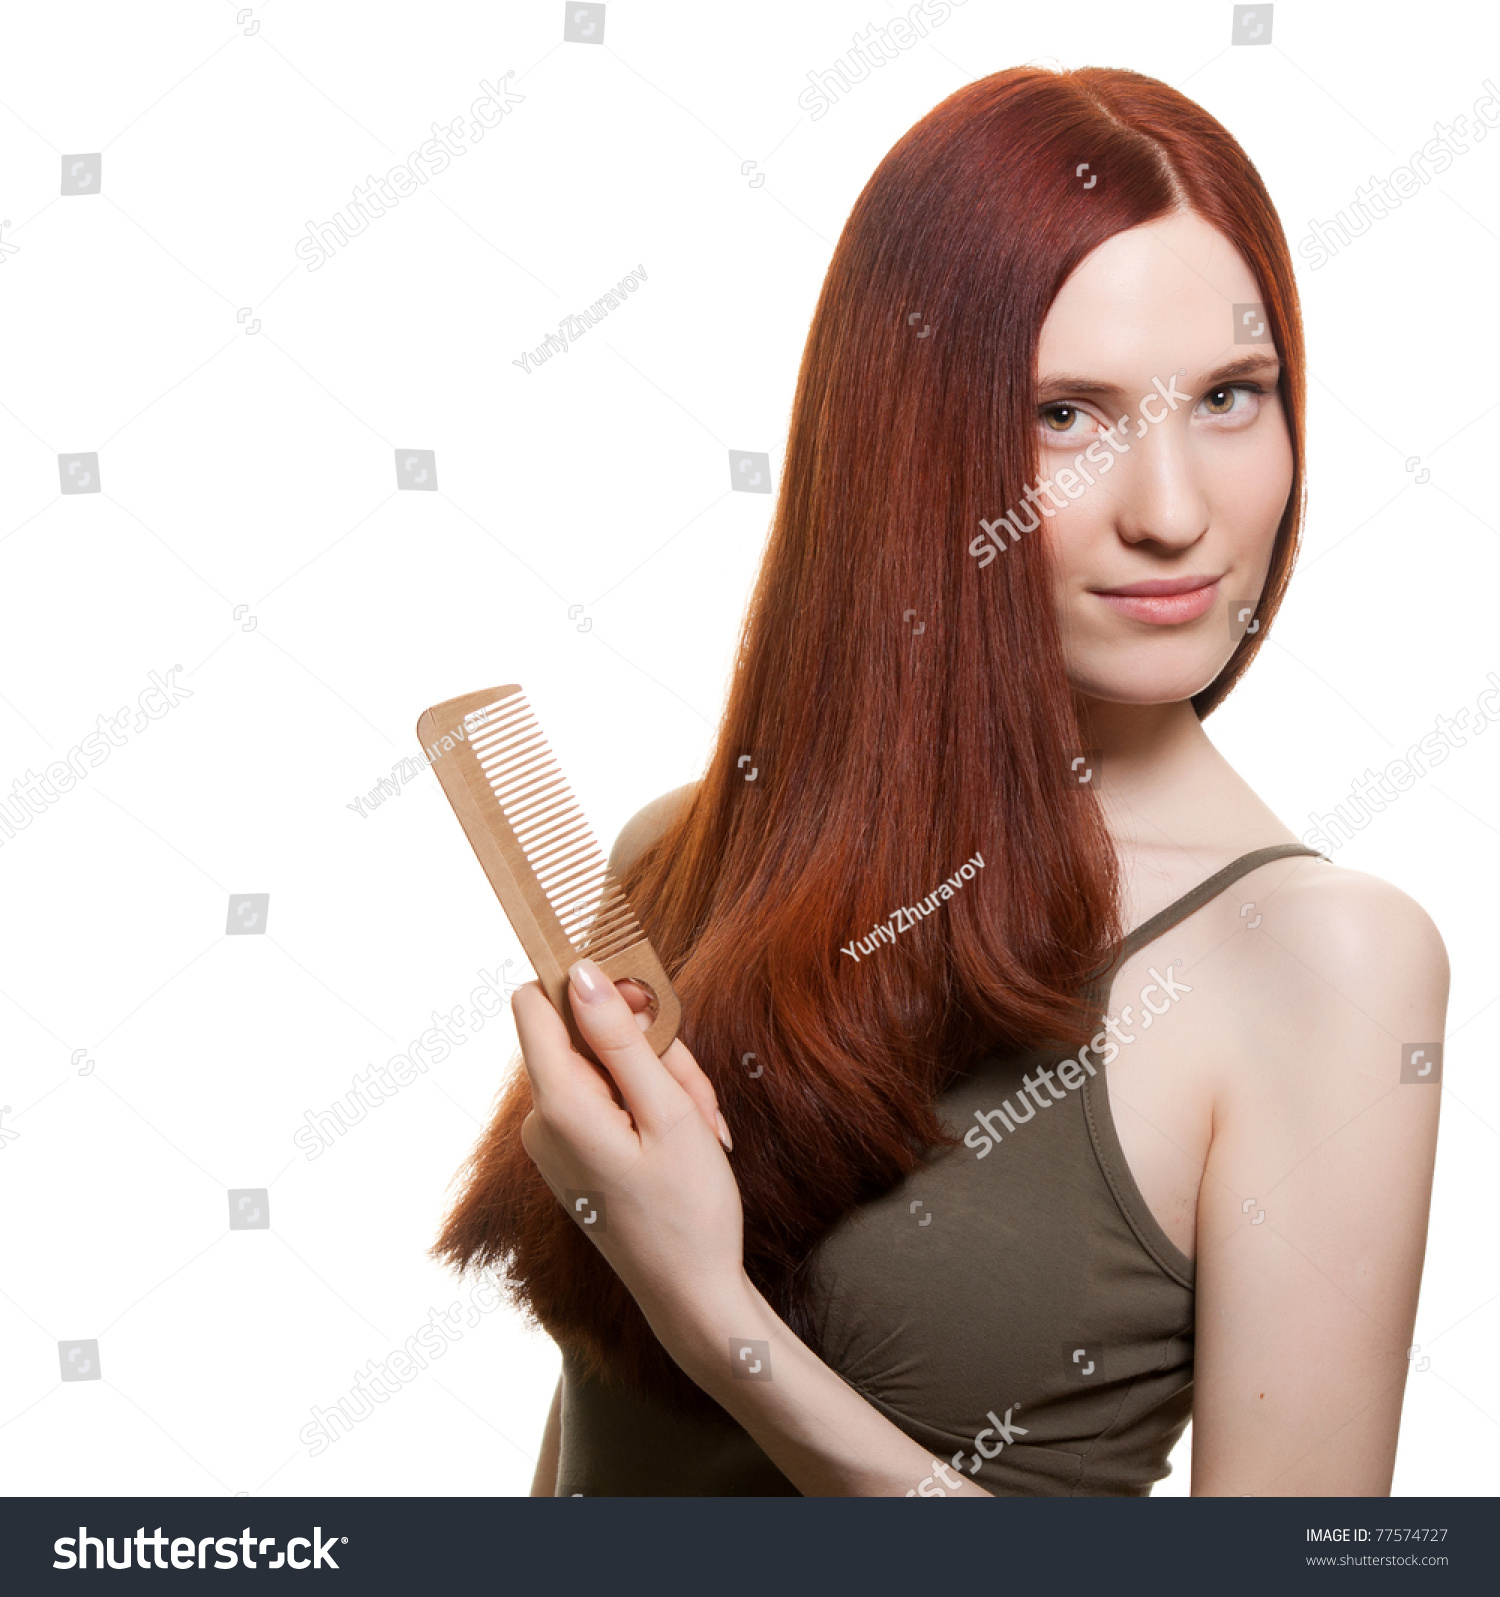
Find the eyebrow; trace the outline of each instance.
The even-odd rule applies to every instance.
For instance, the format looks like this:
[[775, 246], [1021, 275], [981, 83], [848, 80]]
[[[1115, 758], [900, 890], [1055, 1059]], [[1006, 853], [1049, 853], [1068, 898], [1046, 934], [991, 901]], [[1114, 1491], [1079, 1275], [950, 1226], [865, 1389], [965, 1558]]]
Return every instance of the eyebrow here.
[[[1045, 403], [1071, 395], [1114, 399], [1124, 396], [1125, 390], [1092, 377], [1063, 373], [1046, 375], [1037, 385], [1037, 403]], [[1280, 374], [1281, 361], [1274, 355], [1254, 354], [1242, 357], [1217, 368], [1206, 378], [1203, 386], [1206, 390], [1240, 378], [1265, 375], [1273, 380]]]

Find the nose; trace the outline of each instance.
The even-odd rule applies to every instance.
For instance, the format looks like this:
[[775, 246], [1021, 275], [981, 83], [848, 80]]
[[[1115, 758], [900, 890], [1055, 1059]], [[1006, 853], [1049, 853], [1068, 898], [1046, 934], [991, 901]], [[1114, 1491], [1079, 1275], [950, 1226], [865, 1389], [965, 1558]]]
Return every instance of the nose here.
[[1121, 462], [1124, 468], [1111, 482], [1116, 502], [1116, 531], [1130, 545], [1153, 544], [1165, 551], [1177, 552], [1191, 547], [1209, 529], [1210, 509], [1183, 417], [1176, 416], [1148, 429], [1145, 437], [1132, 441], [1131, 453]]

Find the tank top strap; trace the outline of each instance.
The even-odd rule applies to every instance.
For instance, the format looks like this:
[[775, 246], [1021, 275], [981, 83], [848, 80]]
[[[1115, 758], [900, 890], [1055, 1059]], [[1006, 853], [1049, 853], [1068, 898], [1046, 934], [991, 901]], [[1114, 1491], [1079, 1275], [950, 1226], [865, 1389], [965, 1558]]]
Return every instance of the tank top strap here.
[[1238, 857], [1131, 931], [1124, 940], [1120, 952], [1111, 968], [1111, 973], [1142, 948], [1183, 920], [1238, 879], [1264, 864], [1280, 858], [1305, 855], [1328, 860], [1328, 856], [1302, 843], [1284, 843], [1261, 848]]

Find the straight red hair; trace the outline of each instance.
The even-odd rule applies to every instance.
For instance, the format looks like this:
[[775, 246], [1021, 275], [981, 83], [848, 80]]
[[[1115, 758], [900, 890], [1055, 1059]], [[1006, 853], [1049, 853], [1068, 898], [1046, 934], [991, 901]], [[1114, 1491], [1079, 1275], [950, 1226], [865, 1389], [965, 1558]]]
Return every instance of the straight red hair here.
[[[626, 871], [626, 888], [683, 1001], [682, 1037], [712, 1081], [733, 1134], [749, 1275], [801, 1336], [810, 1336], [800, 1270], [818, 1239], [840, 1216], [892, 1186], [930, 1147], [948, 1144], [933, 1099], [982, 1053], [1053, 1043], [1072, 1050], [1095, 1029], [1082, 994], [1119, 948], [1118, 863], [1094, 796], [1071, 785], [1067, 759], [1082, 741], [1057, 630], [1045, 540], [1025, 537], [983, 569], [967, 551], [980, 523], [1015, 505], [1036, 475], [1034, 364], [1042, 321], [1065, 280], [1106, 239], [1184, 206], [1234, 242], [1256, 276], [1277, 351], [1295, 471], [1257, 618], [1218, 678], [1192, 700], [1201, 718], [1224, 699], [1264, 640], [1285, 588], [1300, 526], [1303, 491], [1303, 344], [1290, 253], [1269, 196], [1243, 149], [1212, 116], [1168, 85], [1130, 71], [1022, 67], [972, 82], [931, 110], [884, 158], [856, 202], [828, 268], [802, 360], [772, 533], [748, 612], [718, 742], [692, 801]], [[617, 1277], [552, 1196], [520, 1143], [530, 1089], [516, 1069], [433, 1253], [458, 1267], [498, 1264], [520, 1304], [587, 1367], [691, 1404], [709, 1402], [665, 1354]], [[985, 868], [942, 909], [857, 965], [839, 950], [901, 906], [919, 902], [976, 852]]]

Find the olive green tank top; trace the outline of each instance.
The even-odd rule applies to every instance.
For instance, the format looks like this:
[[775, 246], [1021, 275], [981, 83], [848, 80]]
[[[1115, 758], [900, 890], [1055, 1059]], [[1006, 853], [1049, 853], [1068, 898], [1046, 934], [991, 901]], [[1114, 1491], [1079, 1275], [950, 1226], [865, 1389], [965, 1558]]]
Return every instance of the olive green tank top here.
[[[814, 1347], [844, 1380], [941, 1463], [998, 1496], [1149, 1495], [1190, 1418], [1194, 1327], [1193, 1266], [1151, 1215], [1126, 1164], [1111, 1115], [1105, 1074], [1112, 1034], [1105, 1032], [1067, 1068], [1056, 1048], [987, 1057], [938, 1098], [939, 1115], [960, 1146], [936, 1149], [891, 1191], [848, 1214], [821, 1240], [809, 1263]], [[752, 1438], [723, 1411], [690, 1414], [598, 1377], [586, 1378], [564, 1350], [558, 1495], [799, 1495]], [[1102, 1024], [1114, 973], [1127, 959], [1252, 869], [1278, 858], [1318, 853], [1300, 844], [1279, 844], [1240, 857], [1133, 931], [1088, 993]], [[1151, 971], [1164, 1014], [1178, 975]], [[913, 1488], [921, 1495], [944, 1494], [939, 1474]]]

